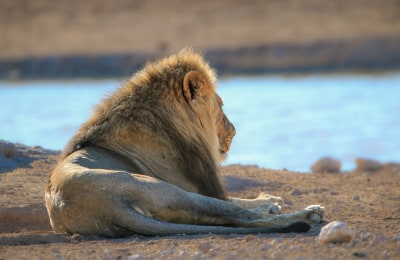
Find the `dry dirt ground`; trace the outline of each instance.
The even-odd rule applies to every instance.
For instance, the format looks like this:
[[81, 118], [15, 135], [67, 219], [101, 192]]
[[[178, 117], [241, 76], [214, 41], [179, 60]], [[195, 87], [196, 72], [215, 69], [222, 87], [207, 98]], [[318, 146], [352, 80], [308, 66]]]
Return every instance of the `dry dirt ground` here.
[[[230, 195], [251, 198], [264, 191], [284, 198], [284, 211], [292, 211], [299, 210], [311, 204], [320, 204], [326, 207], [325, 223], [314, 225], [309, 233], [299, 234], [213, 235], [153, 237], [136, 236], [119, 239], [107, 239], [96, 237], [69, 236], [53, 233], [50, 228], [44, 204], [44, 186], [48, 175], [57, 160], [57, 152], [46, 150], [40, 147], [31, 147], [17, 145], [13, 152], [3, 148], [0, 158], [0, 243], [0, 259], [205, 259], [209, 258], [228, 259], [397, 259], [400, 255], [400, 164], [386, 164], [381, 170], [374, 172], [351, 171], [334, 174], [322, 173], [300, 173], [283, 170], [274, 170], [264, 169], [253, 166], [231, 165], [222, 168], [226, 188]], [[354, 241], [344, 243], [323, 245], [319, 243], [318, 236], [320, 230], [326, 223], [335, 220], [345, 221], [356, 233]]]

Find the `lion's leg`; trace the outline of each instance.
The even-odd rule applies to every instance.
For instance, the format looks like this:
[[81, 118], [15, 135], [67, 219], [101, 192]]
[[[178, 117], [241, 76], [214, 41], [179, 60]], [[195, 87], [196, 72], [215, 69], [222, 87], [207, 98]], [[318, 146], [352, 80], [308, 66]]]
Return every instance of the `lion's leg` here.
[[263, 200], [269, 203], [278, 203], [283, 204], [284, 202], [283, 198], [276, 196], [271, 195], [265, 192], [261, 192], [257, 198], [256, 200]]
[[186, 191], [178, 187], [151, 177], [141, 175], [131, 174], [133, 180], [128, 190], [123, 193], [128, 196], [124, 199], [129, 202], [132, 208], [145, 215], [168, 222], [204, 225], [239, 225], [238, 221], [241, 217], [253, 219], [262, 218], [262, 214], [245, 209], [228, 202]]
[[280, 197], [271, 195], [264, 192], [261, 192], [257, 198], [255, 199], [247, 199], [237, 198], [233, 197], [229, 198], [233, 203], [239, 206], [249, 209], [253, 209], [261, 206], [267, 204], [284, 204], [284, 200]]
[[312, 222], [312, 215], [316, 214], [322, 217], [323, 211], [322, 207], [316, 206], [310, 207], [298, 212], [290, 214], [275, 215], [271, 215], [240, 207], [230, 202], [224, 201], [185, 191], [173, 185], [147, 176], [139, 175], [131, 175], [135, 180], [134, 184], [129, 190], [124, 192], [126, 201], [130, 202], [131, 207], [137, 211], [154, 218], [169, 222], [189, 224], [206, 225], [225, 225], [241, 227], [257, 227], [266, 228], [285, 227], [295, 222], [300, 221]]
[[259, 212], [263, 212], [267, 214], [280, 214], [281, 207], [276, 203], [270, 203], [270, 201], [265, 199], [258, 199], [260, 198], [254, 199], [244, 199], [232, 197], [230, 197], [229, 200], [230, 201], [234, 204], [240, 207], [247, 209], [253, 209], [258, 211]]
[[146, 216], [132, 209], [125, 209], [127, 210], [115, 212], [116, 222], [114, 226], [116, 232], [106, 235], [114, 237], [130, 235], [138, 233], [148, 235], [158, 235], [195, 234], [207, 234], [211, 233], [218, 234], [246, 234], [269, 233], [305, 232], [309, 230], [310, 226], [304, 222], [296, 222], [282, 228], [278, 227], [270, 228], [257, 228], [235, 227], [230, 227], [210, 225], [198, 225], [179, 224], [162, 221]]
[[280, 197], [270, 195], [262, 191], [256, 199], [246, 199], [231, 197], [228, 199], [234, 204], [247, 209], [254, 209], [260, 212], [263, 212], [269, 214], [280, 214], [281, 212], [281, 206], [277, 205], [279, 204], [283, 204], [283, 199]]
[[[314, 214], [322, 218], [322, 208], [315, 206], [292, 214], [272, 215], [243, 208], [229, 202], [185, 191], [173, 185], [148, 176], [131, 174], [121, 171], [100, 170], [96, 169], [83, 171], [75, 175], [64, 185], [62, 194], [54, 186], [47, 195], [48, 209], [59, 213], [50, 215], [59, 227], [53, 227], [57, 232], [62, 232], [116, 237], [138, 233], [152, 235], [168, 235], [181, 233], [190, 234], [196, 234], [212, 232], [217, 234], [238, 233], [304, 232], [309, 229], [309, 225], [303, 222], [312, 222]], [[75, 188], [80, 187], [83, 192], [77, 193]]]

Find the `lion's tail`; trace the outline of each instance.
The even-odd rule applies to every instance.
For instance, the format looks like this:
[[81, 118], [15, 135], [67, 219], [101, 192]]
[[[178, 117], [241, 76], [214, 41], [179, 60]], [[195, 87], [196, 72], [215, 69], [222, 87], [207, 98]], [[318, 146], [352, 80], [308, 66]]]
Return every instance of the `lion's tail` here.
[[289, 226], [281, 228], [242, 228], [218, 226], [206, 226], [198, 225], [178, 224], [161, 221], [144, 215], [138, 212], [133, 209], [129, 209], [129, 213], [126, 211], [122, 212], [116, 216], [115, 222], [115, 226], [118, 226], [119, 234], [115, 234], [117, 236], [138, 234], [149, 235], [156, 235], [160, 236], [182, 234], [190, 235], [197, 234], [206, 234], [210, 233], [217, 234], [246, 234], [269, 233], [287, 233], [294, 232], [298, 233], [307, 232], [311, 226], [305, 222], [297, 222], [289, 225]]

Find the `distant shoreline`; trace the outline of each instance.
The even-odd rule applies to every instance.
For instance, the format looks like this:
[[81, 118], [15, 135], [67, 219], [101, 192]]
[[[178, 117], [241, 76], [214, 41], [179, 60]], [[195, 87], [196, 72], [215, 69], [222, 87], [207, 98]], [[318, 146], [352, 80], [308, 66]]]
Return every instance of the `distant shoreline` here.
[[[400, 37], [385, 37], [372, 39], [354, 40], [320, 41], [307, 44], [296, 44], [262, 45], [251, 47], [199, 50], [217, 71], [219, 75], [231, 75], [235, 74], [250, 75], [280, 73], [338, 72], [348, 70], [357, 70], [380, 71], [400, 68]], [[28, 57], [9, 59], [0, 59], [0, 80], [29, 80], [52, 79], [93, 78], [127, 77], [139, 69], [147, 62], [169, 54], [160, 51], [152, 53], [122, 53], [89, 55], [85, 54], [57, 55], [41, 57]]]

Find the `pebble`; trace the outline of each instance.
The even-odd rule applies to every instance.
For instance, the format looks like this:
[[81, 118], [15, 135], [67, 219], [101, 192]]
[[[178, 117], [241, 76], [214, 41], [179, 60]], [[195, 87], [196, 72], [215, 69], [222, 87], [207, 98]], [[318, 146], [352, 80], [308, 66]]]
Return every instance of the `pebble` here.
[[368, 233], [362, 233], [360, 234], [360, 238], [364, 241], [370, 239], [371, 238], [371, 234], [367, 232]]
[[354, 161], [356, 161], [357, 168], [355, 168], [359, 171], [366, 172], [373, 172], [378, 171], [382, 169], [384, 165], [378, 161], [369, 159], [358, 158]]
[[332, 158], [328, 157], [323, 157], [314, 163], [311, 167], [311, 172], [314, 173], [336, 173], [340, 172], [341, 168], [341, 162]]
[[206, 253], [210, 251], [212, 248], [212, 244], [209, 242], [203, 242], [205, 243], [201, 243], [198, 247], [198, 248], [202, 253]]
[[300, 191], [301, 190], [296, 189], [292, 191], [291, 194], [291, 195], [296, 196], [302, 195], [304, 193]]
[[281, 243], [283, 239], [279, 237], [277, 238], [275, 238], [271, 243], [272, 245], [279, 244]]
[[353, 230], [351, 230], [349, 226], [344, 222], [338, 221], [333, 221], [327, 225], [322, 228], [319, 235], [319, 240], [321, 244], [333, 243], [348, 242], [354, 239], [355, 235]]
[[359, 252], [354, 252], [352, 255], [356, 257], [364, 258], [368, 256], [367, 255], [365, 252], [361, 251]]
[[16, 146], [13, 143], [1, 140], [0, 141], [0, 153], [5, 156], [5, 157], [9, 159], [14, 157], [18, 157], [18, 150]]

